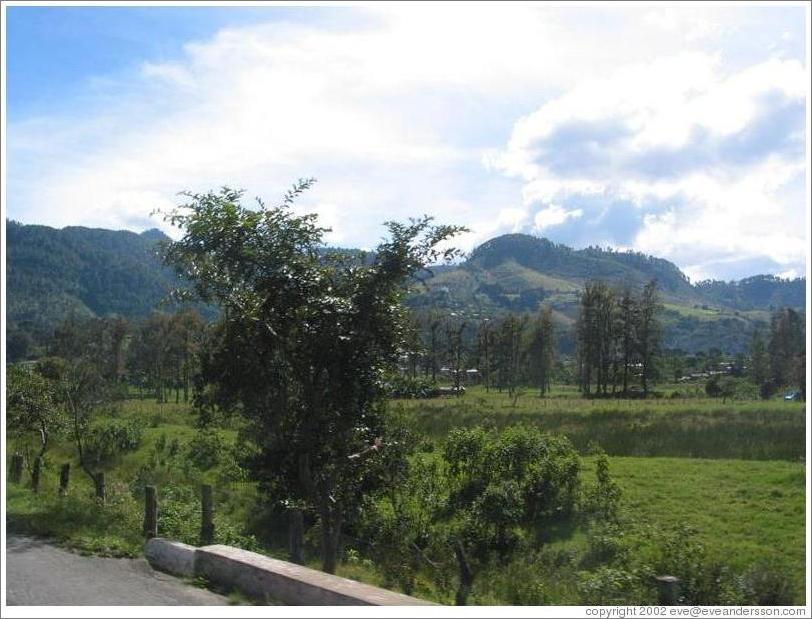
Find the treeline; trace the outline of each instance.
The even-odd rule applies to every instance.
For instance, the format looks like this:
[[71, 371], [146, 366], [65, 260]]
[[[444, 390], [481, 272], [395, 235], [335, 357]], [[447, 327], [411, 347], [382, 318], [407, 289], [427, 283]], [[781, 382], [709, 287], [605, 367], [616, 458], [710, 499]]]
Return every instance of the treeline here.
[[412, 319], [409, 344], [402, 358], [401, 370], [414, 380], [420, 379], [434, 383], [442, 379], [449, 379], [456, 390], [468, 382], [480, 383], [488, 390], [492, 389], [514, 395], [520, 386], [533, 385], [542, 396], [549, 392], [555, 372], [556, 362], [556, 331], [551, 307], [545, 305], [534, 315], [512, 313], [501, 317], [467, 320], [454, 313], [444, 315], [437, 311], [415, 314]]
[[585, 395], [593, 394], [604, 395], [620, 393], [627, 397], [632, 383], [639, 382], [643, 395], [647, 395], [652, 381], [655, 377], [658, 359], [661, 350], [662, 328], [660, 315], [662, 308], [656, 281], [653, 280], [644, 286], [641, 294], [636, 294], [630, 289], [617, 290], [600, 281], [588, 282], [581, 296], [579, 316], [576, 325], [577, 357], [579, 385]]
[[92, 364], [100, 378], [124, 391], [135, 388], [140, 395], [154, 397], [161, 403], [174, 398], [177, 403], [190, 401], [193, 379], [198, 369], [199, 357], [205, 334], [206, 322], [195, 310], [186, 310], [174, 313], [155, 312], [141, 321], [129, 321], [120, 317], [96, 318], [69, 318], [56, 328], [46, 347], [47, 356], [70, 360], [82, 359]]
[[574, 355], [560, 354], [561, 328], [557, 328], [551, 307], [545, 306], [536, 314], [510, 313], [491, 318], [467, 319], [455, 312], [417, 311], [412, 315], [410, 343], [401, 359], [400, 373], [412, 381], [411, 385], [399, 383], [395, 395], [412, 398], [421, 392], [413, 386], [449, 381], [459, 394], [461, 385], [476, 384], [515, 396], [521, 387], [532, 386], [543, 396], [549, 393], [552, 383], [575, 384], [586, 397], [647, 397], [657, 381], [704, 380], [707, 395], [723, 397], [736, 391], [727, 379], [742, 378], [756, 386], [762, 397], [769, 398], [782, 388], [791, 386], [805, 396], [805, 341], [803, 316], [790, 308], [781, 308], [773, 313], [769, 330], [755, 329], [748, 353], [728, 355], [715, 348], [692, 355], [680, 350], [665, 348], [663, 341], [663, 305], [657, 281], [653, 280], [639, 289], [613, 287], [601, 279], [586, 283], [581, 296], [574, 330], [576, 343]]
[[802, 315], [789, 308], [783, 308], [773, 313], [770, 324], [769, 339], [765, 339], [761, 329], [754, 332], [750, 347], [748, 374], [751, 379], [760, 389], [761, 396], [765, 398], [771, 397], [778, 389], [787, 386], [795, 387], [805, 400], [806, 353], [804, 320]]
[[557, 335], [551, 307], [545, 306], [535, 315], [512, 313], [496, 318], [467, 321], [453, 313], [444, 316], [436, 311], [418, 315], [413, 322], [413, 335], [403, 368], [412, 378], [436, 381], [440, 378], [449, 378], [456, 388], [467, 381], [481, 382], [488, 391], [492, 388], [513, 396], [520, 386], [534, 386], [542, 397], [548, 393], [554, 379], [576, 381], [584, 395], [629, 394], [638, 387], [643, 395], [647, 394], [652, 381], [656, 377], [661, 351], [662, 329], [660, 313], [662, 309], [656, 281], [652, 280], [638, 293], [629, 288], [618, 291], [599, 279], [587, 283], [580, 299], [580, 309], [575, 328], [577, 345], [575, 358], [558, 364]]

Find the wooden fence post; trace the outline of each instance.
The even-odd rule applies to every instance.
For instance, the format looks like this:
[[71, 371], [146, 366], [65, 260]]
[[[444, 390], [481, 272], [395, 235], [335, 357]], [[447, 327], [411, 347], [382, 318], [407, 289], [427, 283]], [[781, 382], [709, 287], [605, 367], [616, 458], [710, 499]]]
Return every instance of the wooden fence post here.
[[95, 479], [96, 493], [96, 497], [101, 500], [103, 504], [106, 500], [106, 487], [105, 472], [98, 472]]
[[24, 463], [22, 454], [16, 453], [11, 457], [10, 477], [11, 477], [10, 481], [17, 484], [21, 483], [22, 477], [23, 465]]
[[304, 530], [303, 515], [301, 509], [291, 509], [289, 512], [289, 549], [290, 561], [302, 565], [304, 564], [303, 541]]
[[66, 463], [62, 465], [60, 472], [60, 476], [59, 495], [64, 496], [67, 494], [69, 482], [70, 474], [70, 463]]
[[677, 605], [679, 601], [680, 591], [680, 581], [678, 577], [667, 575], [656, 577], [658, 592], [658, 603], [662, 605]]
[[144, 527], [144, 535], [148, 538], [157, 537], [157, 501], [156, 486], [145, 486], [145, 504]]
[[40, 479], [41, 475], [42, 461], [42, 457], [37, 457], [34, 461], [31, 478], [31, 487], [33, 492], [37, 493], [39, 489]]
[[213, 517], [213, 489], [211, 485], [205, 484], [201, 486], [201, 515], [202, 515], [200, 536], [201, 544], [206, 545], [213, 543], [215, 531]]

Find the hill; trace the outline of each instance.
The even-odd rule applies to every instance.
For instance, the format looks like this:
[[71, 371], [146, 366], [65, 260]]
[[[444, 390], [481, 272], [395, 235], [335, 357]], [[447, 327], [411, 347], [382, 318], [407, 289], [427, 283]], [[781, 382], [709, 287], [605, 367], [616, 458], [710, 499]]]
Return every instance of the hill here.
[[[658, 280], [664, 301], [665, 346], [692, 352], [714, 347], [733, 353], [744, 351], [757, 325], [767, 326], [772, 309], [787, 306], [803, 311], [805, 307], [805, 282], [803, 278], [787, 280], [767, 275], [759, 275], [736, 282], [707, 281], [693, 285], [677, 266], [666, 260], [634, 252], [621, 252], [594, 247], [578, 250], [525, 234], [510, 234], [494, 238], [477, 247], [464, 263], [456, 267], [440, 269], [422, 286], [414, 288], [409, 304], [415, 308], [441, 307], [468, 315], [474, 319], [508, 311], [536, 311], [540, 305], [548, 304], [553, 308], [560, 327], [567, 333], [578, 313], [579, 294], [586, 282], [592, 279], [602, 279], [617, 287], [639, 288], [652, 279]], [[571, 348], [572, 342], [564, 338], [564, 349]]]
[[59, 230], [39, 225], [24, 225], [7, 220], [6, 304], [7, 332], [10, 350], [12, 343], [25, 347], [25, 338], [40, 342], [60, 322], [71, 314], [78, 317], [118, 315], [133, 319], [145, 316], [160, 305], [177, 281], [173, 273], [161, 264], [157, 254], [158, 243], [169, 239], [157, 229], [138, 234], [133, 232], [71, 227]]
[[[603, 279], [616, 286], [638, 287], [655, 277], [659, 281], [665, 303], [666, 346], [692, 351], [716, 347], [729, 352], [744, 351], [754, 326], [768, 322], [770, 309], [784, 306], [805, 309], [805, 279], [786, 280], [762, 274], [736, 282], [705, 281], [693, 286], [677, 266], [666, 260], [637, 253], [598, 248], [575, 249], [523, 233], [495, 237], [476, 248], [462, 264], [436, 268], [423, 285], [414, 287], [407, 303], [414, 308], [439, 308], [457, 311], [474, 318], [512, 311], [536, 311], [542, 303], [551, 305], [565, 338], [577, 314], [578, 296], [586, 280]], [[118, 315], [135, 320], [162, 306], [170, 289], [179, 284], [171, 270], [162, 265], [157, 254], [158, 244], [169, 239], [157, 229], [140, 233], [73, 227], [58, 229], [7, 221], [7, 282], [6, 311], [10, 353], [13, 345], [25, 347], [25, 338], [41, 341], [64, 317]]]

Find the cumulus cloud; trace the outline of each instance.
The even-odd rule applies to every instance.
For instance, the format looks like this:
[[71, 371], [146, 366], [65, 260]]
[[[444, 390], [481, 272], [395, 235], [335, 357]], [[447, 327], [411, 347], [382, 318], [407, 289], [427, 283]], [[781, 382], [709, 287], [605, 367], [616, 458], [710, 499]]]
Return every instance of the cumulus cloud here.
[[[470, 6], [353, 7], [341, 21], [275, 21], [221, 30], [210, 39], [189, 42], [177, 58], [144, 58], [135, 72], [90, 78], [82, 98], [45, 115], [9, 123], [9, 215], [27, 222], [140, 229], [161, 224], [148, 213], [178, 204], [178, 190], [200, 191], [229, 183], [271, 201], [299, 176], [316, 176], [320, 182], [301, 200], [301, 211], [316, 212], [332, 230], [328, 242], [365, 247], [376, 245], [383, 221], [427, 213], [473, 229], [460, 241], [466, 249], [500, 232], [524, 230], [578, 246], [601, 244], [635, 248], [674, 259], [693, 275], [733, 273], [736, 258], [762, 257], [771, 272], [804, 271], [798, 248], [803, 222], [803, 112], [806, 69], [797, 58], [803, 30], [793, 12], [760, 8], [639, 10], [626, 7]], [[764, 36], [776, 46], [766, 58]]]
[[[804, 207], [806, 68], [796, 59], [772, 59], [735, 71], [722, 71], [718, 57], [696, 51], [626, 67], [604, 77], [587, 80], [517, 121], [506, 149], [488, 159], [489, 165], [523, 181], [527, 219], [532, 221], [534, 211], [548, 221], [556, 238], [577, 244], [595, 243], [633, 248], [673, 259], [696, 279], [721, 272], [739, 275], [738, 271], [752, 266], [754, 254], [772, 263], [772, 270], [802, 271], [805, 257]], [[548, 217], [565, 209], [581, 213], [577, 220]]]

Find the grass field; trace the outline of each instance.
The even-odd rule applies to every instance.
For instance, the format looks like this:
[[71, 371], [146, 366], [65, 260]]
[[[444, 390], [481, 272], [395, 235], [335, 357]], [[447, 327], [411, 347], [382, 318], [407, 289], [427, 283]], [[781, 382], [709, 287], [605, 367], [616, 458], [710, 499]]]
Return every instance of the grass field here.
[[[805, 556], [805, 471], [804, 464], [780, 461], [713, 460], [680, 458], [642, 458], [616, 457], [611, 459], [611, 470], [623, 493], [623, 513], [640, 527], [669, 528], [685, 525], [696, 531], [696, 537], [708, 550], [710, 555], [740, 569], [759, 562], [785, 561], [797, 576], [793, 586], [800, 595], [803, 591]], [[590, 478], [595, 459], [586, 457], [584, 475]]]
[[[611, 473], [622, 489], [621, 515], [628, 528], [626, 538], [636, 555], [656, 554], [657, 534], [683, 528], [690, 530], [692, 539], [703, 547], [706, 555], [737, 569], [778, 562], [789, 569], [793, 600], [803, 601], [805, 530], [804, 526], [805, 468], [800, 456], [804, 453], [805, 405], [780, 401], [719, 401], [700, 398], [643, 400], [582, 400], [571, 388], [557, 387], [550, 399], [540, 399], [530, 390], [513, 402], [505, 395], [474, 388], [461, 398], [397, 401], [392, 406], [403, 413], [436, 444], [454, 426], [530, 424], [568, 435], [583, 454], [582, 479], [588, 484], [594, 477], [594, 457], [589, 455], [593, 441], [610, 453]], [[77, 466], [71, 444], [57, 441], [49, 452], [39, 496], [23, 486], [8, 485], [7, 520], [10, 529], [48, 536], [80, 551], [130, 557], [142, 552], [142, 484], [158, 484], [161, 504], [159, 534], [196, 544], [199, 522], [195, 496], [201, 482], [215, 485], [217, 540], [282, 557], [285, 549], [271, 540], [284, 538], [284, 531], [268, 532], [274, 524], [258, 517], [256, 487], [235, 477], [224, 461], [204, 470], [188, 465], [191, 445], [198, 433], [189, 406], [134, 399], [125, 401], [110, 414], [123, 421], [137, 421], [144, 426], [139, 448], [118, 458], [107, 471], [108, 499], [106, 507], [93, 506], [91, 484]], [[551, 532], [549, 548], [584, 553], [589, 545], [587, 529], [577, 526]], [[343, 575], [381, 585], [381, 576], [372, 564], [351, 555], [338, 572]], [[563, 578], [544, 599], [575, 604], [575, 580]], [[59, 465], [67, 460], [73, 463], [70, 495], [59, 499], [56, 489]], [[223, 450], [229, 450], [238, 433], [234, 426], [216, 430]], [[522, 598], [502, 599], [482, 590], [474, 596], [481, 603], [525, 603]], [[447, 603], [451, 600], [424, 582], [414, 593]]]
[[798, 461], [805, 453], [805, 408], [803, 403], [778, 401], [743, 401], [700, 398], [670, 398], [637, 400], [577, 398], [573, 388], [556, 388], [550, 398], [540, 398], [530, 389], [515, 401], [503, 394], [474, 387], [463, 396], [429, 400], [400, 400], [394, 405], [412, 418], [419, 429], [433, 437], [443, 437], [453, 427], [484, 425], [498, 428], [523, 423], [535, 425], [547, 431], [568, 435], [578, 449], [585, 452], [591, 442], [596, 442], [611, 456], [656, 456], [753, 459]]

